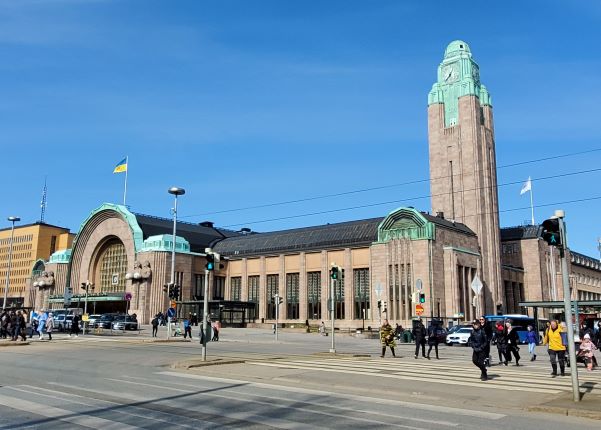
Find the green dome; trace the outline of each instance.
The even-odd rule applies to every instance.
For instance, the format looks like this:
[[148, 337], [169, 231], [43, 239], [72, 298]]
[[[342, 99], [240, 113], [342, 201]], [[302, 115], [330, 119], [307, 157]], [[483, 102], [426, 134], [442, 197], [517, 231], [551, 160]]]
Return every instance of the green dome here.
[[471, 51], [467, 43], [463, 41], [459, 40], [455, 40], [448, 45], [445, 51], [444, 58], [446, 59], [452, 57], [458, 56], [465, 52], [469, 57], [471, 57]]

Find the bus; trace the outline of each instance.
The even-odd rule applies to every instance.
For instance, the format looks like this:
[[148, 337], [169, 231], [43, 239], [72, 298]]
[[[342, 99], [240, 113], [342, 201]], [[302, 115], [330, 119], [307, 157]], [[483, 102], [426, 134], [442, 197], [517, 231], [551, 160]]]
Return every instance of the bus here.
[[485, 315], [486, 323], [490, 325], [494, 333], [494, 328], [497, 322], [500, 321], [504, 323], [507, 319], [512, 321], [512, 325], [517, 331], [519, 337], [520, 343], [525, 344], [527, 343], [527, 328], [529, 325], [535, 328], [538, 334], [538, 343], [541, 343], [548, 319], [539, 318], [536, 322], [534, 318], [527, 315], [519, 314], [505, 314], [501, 315]]

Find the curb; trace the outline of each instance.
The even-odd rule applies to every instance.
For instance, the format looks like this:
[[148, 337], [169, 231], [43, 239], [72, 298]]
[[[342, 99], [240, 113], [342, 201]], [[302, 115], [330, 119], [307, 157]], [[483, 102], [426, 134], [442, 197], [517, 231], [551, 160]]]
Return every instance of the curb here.
[[592, 419], [597, 420], [601, 420], [601, 411], [592, 410], [588, 409], [579, 409], [560, 407], [537, 405], [539, 406], [534, 406], [528, 407], [524, 410], [531, 412], [538, 412], [551, 413], [560, 415], [569, 416]]
[[9, 341], [7, 342], [0, 342], [0, 347], [4, 347], [21, 346], [29, 345], [30, 343], [29, 341], [21, 342], [17, 341], [13, 342]]
[[197, 368], [209, 366], [221, 365], [234, 364], [241, 364], [246, 362], [246, 360], [240, 359], [212, 359], [214, 360], [203, 362], [179, 362], [175, 363], [170, 366], [173, 369], [183, 369], [187, 370]]

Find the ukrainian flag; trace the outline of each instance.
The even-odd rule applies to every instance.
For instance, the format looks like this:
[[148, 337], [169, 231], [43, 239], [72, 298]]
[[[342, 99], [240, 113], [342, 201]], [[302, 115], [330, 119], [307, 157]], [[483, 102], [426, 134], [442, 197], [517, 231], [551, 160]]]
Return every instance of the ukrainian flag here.
[[114, 169], [113, 173], [116, 173], [127, 172], [127, 157], [118, 163]]

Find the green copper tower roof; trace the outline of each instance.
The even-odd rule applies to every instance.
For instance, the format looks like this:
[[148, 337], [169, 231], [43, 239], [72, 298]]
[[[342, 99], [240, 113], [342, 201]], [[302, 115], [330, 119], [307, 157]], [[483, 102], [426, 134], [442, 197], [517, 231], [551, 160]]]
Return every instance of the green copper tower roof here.
[[449, 44], [445, 50], [444, 57], [438, 68], [437, 81], [433, 86], [428, 96], [428, 105], [439, 103], [444, 104], [445, 112], [445, 127], [451, 127], [457, 124], [458, 118], [458, 99], [463, 96], [469, 95], [473, 95], [479, 98], [481, 105], [492, 106], [491, 97], [484, 85], [481, 84], [480, 79], [479, 67], [472, 57], [472, 54], [468, 44], [460, 40], [455, 40]]

